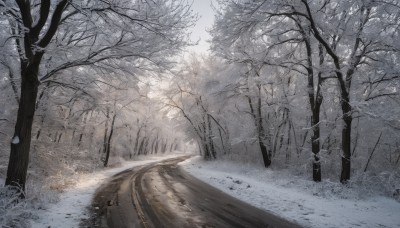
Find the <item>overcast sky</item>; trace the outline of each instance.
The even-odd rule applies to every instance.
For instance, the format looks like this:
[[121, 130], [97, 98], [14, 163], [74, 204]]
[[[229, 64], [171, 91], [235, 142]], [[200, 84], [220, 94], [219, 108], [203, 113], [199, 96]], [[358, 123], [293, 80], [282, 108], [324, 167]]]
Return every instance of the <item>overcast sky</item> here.
[[214, 13], [211, 7], [211, 4], [212, 0], [193, 0], [193, 4], [192, 9], [193, 7], [194, 12], [199, 14], [200, 18], [197, 23], [197, 25], [193, 28], [192, 33], [192, 40], [196, 41], [200, 39], [200, 44], [195, 47], [191, 48], [191, 50], [198, 52], [204, 52], [208, 50], [209, 46], [210, 45], [206, 42], [211, 38], [209, 35], [206, 30], [211, 28], [213, 23], [214, 17]]

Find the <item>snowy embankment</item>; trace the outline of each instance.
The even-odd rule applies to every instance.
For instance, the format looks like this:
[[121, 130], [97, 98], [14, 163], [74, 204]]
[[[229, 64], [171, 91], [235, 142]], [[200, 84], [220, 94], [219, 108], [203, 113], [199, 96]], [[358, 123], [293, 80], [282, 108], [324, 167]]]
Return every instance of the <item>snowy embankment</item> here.
[[272, 171], [260, 168], [256, 168], [246, 165], [240, 165], [230, 162], [203, 162], [200, 157], [196, 157], [180, 163], [180, 164], [186, 171], [201, 180], [241, 200], [281, 217], [299, 224], [305, 227], [339, 227], [344, 228], [349, 227], [360, 227], [367, 228], [386, 227], [395, 228], [400, 227], [400, 203], [393, 199], [376, 195], [372, 196], [363, 197], [359, 189], [344, 187], [339, 183], [324, 181], [320, 183], [316, 183], [293, 176]]
[[121, 166], [114, 168], [110, 168], [97, 172], [83, 175], [79, 177], [75, 185], [69, 188], [64, 190], [64, 192], [60, 194], [60, 201], [54, 204], [50, 205], [45, 209], [37, 213], [38, 218], [31, 221], [32, 227], [35, 228], [51, 227], [64, 228], [74, 228], [79, 227], [79, 223], [84, 219], [88, 219], [89, 215], [86, 208], [90, 205], [93, 196], [97, 188], [108, 178], [118, 173], [131, 168], [146, 165], [155, 162], [187, 154], [177, 153], [172, 153], [164, 156], [149, 156], [141, 158], [137, 161], [127, 161], [122, 163]]

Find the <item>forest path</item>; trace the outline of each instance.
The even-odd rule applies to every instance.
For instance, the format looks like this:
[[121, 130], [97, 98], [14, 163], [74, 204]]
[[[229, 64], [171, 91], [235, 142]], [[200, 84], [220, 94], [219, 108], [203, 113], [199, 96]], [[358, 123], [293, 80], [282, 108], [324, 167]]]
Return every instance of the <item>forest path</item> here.
[[183, 156], [124, 171], [116, 175], [108, 182], [98, 189], [94, 199], [94, 204], [97, 214], [94, 223], [94, 227], [143, 227], [148, 228], [157, 227], [189, 228], [200, 227], [204, 228], [213, 227], [269, 227], [300, 227], [278, 217], [256, 208], [244, 202], [238, 200], [216, 189], [193, 177], [180, 168], [177, 164], [191, 157]]

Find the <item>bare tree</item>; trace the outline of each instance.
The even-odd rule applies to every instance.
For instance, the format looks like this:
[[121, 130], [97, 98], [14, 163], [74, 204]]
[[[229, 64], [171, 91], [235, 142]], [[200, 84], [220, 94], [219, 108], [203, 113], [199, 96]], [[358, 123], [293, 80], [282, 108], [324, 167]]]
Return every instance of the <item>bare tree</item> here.
[[[314, 180], [320, 181], [320, 160], [319, 156], [320, 146], [320, 109], [322, 102], [321, 84], [325, 79], [335, 79], [340, 99], [340, 105], [342, 113], [342, 163], [341, 182], [345, 184], [350, 177], [351, 165], [352, 122], [354, 114], [354, 91], [362, 91], [359, 82], [364, 77], [375, 78], [365, 83], [371, 86], [366, 90], [377, 94], [368, 96], [372, 99], [382, 96], [390, 97], [399, 95], [391, 86], [385, 90], [381, 86], [376, 87], [381, 79], [393, 82], [397, 78], [394, 63], [399, 51], [398, 45], [392, 42], [393, 38], [398, 38], [399, 19], [398, 15], [399, 7], [397, 1], [309, 1], [305, 0], [293, 1], [261, 1], [219, 1], [220, 9], [213, 31], [214, 50], [232, 59], [240, 57], [243, 47], [239, 45], [244, 38], [247, 44], [258, 48], [266, 46], [265, 53], [266, 59], [265, 64], [278, 67], [289, 72], [307, 76], [309, 101], [312, 115], [311, 128], [313, 133], [311, 137], [312, 150], [314, 154]], [[255, 52], [250, 56], [260, 59], [260, 52]], [[376, 28], [386, 28], [377, 32]], [[299, 47], [304, 44], [304, 49]], [[229, 51], [224, 50], [230, 47]]]
[[45, 82], [56, 82], [61, 72], [69, 69], [83, 67], [101, 67], [111, 72], [119, 68], [128, 61], [137, 66], [141, 64], [148, 69], [162, 68], [166, 66], [166, 59], [178, 51], [181, 46], [186, 44], [185, 37], [183, 31], [186, 27], [190, 26], [195, 18], [190, 13], [189, 6], [186, 1], [114, 1], [76, 1], [62, 0], [54, 2], [49, 0], [35, 1], [26, 1], [18, 0], [14, 2], [6, 1], [0, 1], [0, 6], [6, 9], [1, 19], [8, 20], [8, 31], [13, 31], [6, 41], [7, 45], [13, 45], [18, 57], [21, 79], [19, 107], [14, 136], [11, 145], [10, 159], [7, 174], [6, 185], [16, 186], [24, 191], [28, 165], [32, 126], [35, 112], [39, 85]]

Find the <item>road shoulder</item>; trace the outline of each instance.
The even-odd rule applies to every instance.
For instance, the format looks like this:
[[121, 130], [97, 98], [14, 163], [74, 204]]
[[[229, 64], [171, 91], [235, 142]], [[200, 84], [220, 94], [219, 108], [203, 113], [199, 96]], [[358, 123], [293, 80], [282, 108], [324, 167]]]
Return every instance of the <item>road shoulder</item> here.
[[[352, 189], [341, 189], [346, 187], [334, 184], [328, 180], [320, 184], [305, 180], [298, 180], [300, 177], [294, 177], [289, 175], [283, 176], [272, 170], [266, 170], [261, 167], [255, 167], [219, 161], [211, 162], [204, 162], [200, 157], [196, 157], [179, 164], [183, 169], [195, 177], [228, 194], [261, 209], [292, 222], [299, 224], [305, 227], [380, 227], [400, 227], [400, 217], [397, 215], [400, 210], [400, 203], [390, 198], [379, 196], [362, 199], [355, 199], [351, 197], [355, 194]], [[347, 191], [339, 196], [335, 195], [334, 191]], [[326, 192], [320, 192], [321, 189]]]

